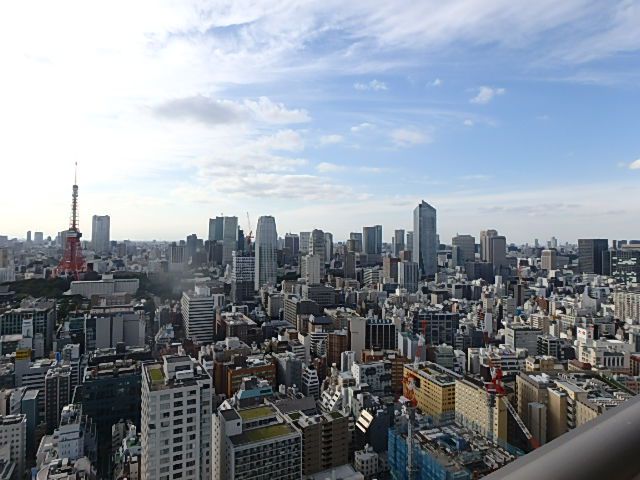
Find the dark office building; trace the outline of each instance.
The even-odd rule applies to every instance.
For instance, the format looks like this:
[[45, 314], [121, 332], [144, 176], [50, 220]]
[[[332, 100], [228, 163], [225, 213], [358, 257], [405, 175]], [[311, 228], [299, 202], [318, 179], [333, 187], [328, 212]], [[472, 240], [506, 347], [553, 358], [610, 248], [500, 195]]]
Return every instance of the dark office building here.
[[128, 360], [109, 363], [87, 368], [84, 374], [83, 383], [76, 388], [73, 402], [82, 404], [82, 411], [92, 419], [97, 428], [98, 454], [99, 461], [98, 470], [103, 476], [108, 474], [110, 467], [112, 426], [121, 420], [131, 420], [140, 430], [141, 402], [141, 368], [139, 363]]
[[608, 239], [578, 239], [578, 260], [579, 272], [584, 273], [603, 274], [603, 253], [608, 250]]

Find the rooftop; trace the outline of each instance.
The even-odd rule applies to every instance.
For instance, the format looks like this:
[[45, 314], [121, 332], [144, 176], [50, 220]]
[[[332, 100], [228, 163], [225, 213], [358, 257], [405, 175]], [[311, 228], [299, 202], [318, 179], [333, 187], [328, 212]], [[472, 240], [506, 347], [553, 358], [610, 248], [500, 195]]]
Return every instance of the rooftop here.
[[287, 424], [275, 424], [244, 431], [243, 433], [230, 438], [234, 445], [238, 446], [250, 443], [255, 443], [273, 439], [289, 435], [297, 432], [292, 427]]
[[275, 413], [274, 409], [270, 406], [259, 406], [259, 407], [243, 409], [238, 411], [238, 415], [239, 414], [243, 421], [251, 421], [259, 418], [273, 416]]

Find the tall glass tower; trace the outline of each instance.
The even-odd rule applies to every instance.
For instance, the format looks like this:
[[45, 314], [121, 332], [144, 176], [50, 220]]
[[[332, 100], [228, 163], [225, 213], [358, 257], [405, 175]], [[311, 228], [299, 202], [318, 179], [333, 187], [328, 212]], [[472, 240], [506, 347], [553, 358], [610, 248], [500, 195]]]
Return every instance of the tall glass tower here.
[[427, 203], [423, 201], [414, 209], [413, 238], [413, 259], [419, 264], [419, 268], [422, 275], [435, 275], [437, 268], [437, 248], [436, 209]]
[[255, 241], [255, 291], [259, 290], [262, 286], [268, 283], [274, 285], [277, 280], [277, 234], [275, 218], [271, 216], [261, 216], [258, 220]]

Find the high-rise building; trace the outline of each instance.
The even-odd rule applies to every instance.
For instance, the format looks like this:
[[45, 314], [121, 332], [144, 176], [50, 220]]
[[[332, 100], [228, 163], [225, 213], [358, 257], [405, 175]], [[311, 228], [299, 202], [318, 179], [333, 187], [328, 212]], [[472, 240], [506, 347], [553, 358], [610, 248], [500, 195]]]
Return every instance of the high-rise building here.
[[72, 399], [71, 382], [71, 370], [69, 366], [63, 366], [61, 365], [48, 370], [45, 377], [45, 386], [44, 390], [45, 400], [45, 417], [47, 433], [51, 433], [60, 424], [60, 415], [64, 407], [70, 403]]
[[405, 229], [397, 229], [394, 231], [393, 242], [393, 254], [398, 257], [400, 255], [400, 251], [405, 250]]
[[546, 249], [541, 252], [541, 266], [542, 270], [547, 270], [545, 271], [553, 270], [557, 268], [557, 251], [554, 249]]
[[363, 227], [363, 232], [362, 237], [363, 247], [364, 253], [371, 254], [382, 254], [382, 225], [374, 225], [376, 226]]
[[356, 277], [356, 255], [354, 251], [347, 251], [344, 256], [343, 263], [344, 277], [352, 279]]
[[34, 234], [34, 243], [38, 245], [39, 245], [43, 244], [44, 240], [43, 232], [39, 232], [37, 230]]
[[291, 419], [281, 414], [271, 405], [260, 405], [248, 408], [234, 408], [219, 410], [213, 419], [213, 479], [232, 479], [237, 478], [283, 480], [297, 480], [302, 478], [302, 440], [300, 431], [293, 426]]
[[578, 264], [580, 273], [603, 274], [602, 262], [603, 254], [608, 248], [608, 239], [578, 239]]
[[259, 290], [263, 285], [268, 284], [275, 285], [277, 278], [277, 234], [275, 218], [271, 216], [261, 216], [258, 220], [255, 242], [255, 290]]
[[232, 255], [231, 286], [231, 300], [235, 303], [241, 303], [252, 298], [255, 293], [255, 258], [250, 253], [235, 251]]
[[215, 218], [209, 219], [208, 239], [211, 241], [223, 241], [224, 221], [224, 217], [217, 217]]
[[291, 255], [297, 256], [300, 250], [300, 238], [298, 234], [287, 233], [285, 236], [285, 248], [289, 249]]
[[487, 230], [480, 231], [480, 249], [481, 261], [486, 262], [490, 262], [490, 250], [489, 239], [494, 236], [498, 235], [498, 231], [491, 229]]
[[437, 268], [437, 254], [438, 244], [436, 230], [436, 209], [427, 203], [423, 201], [414, 209], [414, 217], [413, 222], [414, 226], [413, 233], [413, 258], [418, 263], [421, 274], [426, 276], [435, 275]]
[[326, 256], [325, 239], [325, 235], [323, 231], [318, 229], [314, 229], [311, 234], [309, 242], [309, 255], [318, 257], [320, 266], [320, 275], [324, 276], [325, 272]]
[[354, 242], [353, 246], [354, 248], [353, 252], [362, 252], [363, 250], [363, 234], [359, 232], [351, 232], [350, 235], [349, 240], [353, 240]]
[[223, 265], [231, 264], [233, 251], [237, 250], [238, 222], [237, 217], [233, 216], [231, 217], [223, 217], [223, 236], [222, 240], [223, 244], [223, 250], [222, 261]]
[[413, 249], [413, 241], [414, 235], [413, 231], [407, 231], [406, 234], [406, 245], [405, 250], [410, 251], [414, 250]]
[[309, 245], [311, 234], [311, 232], [300, 232], [299, 237], [299, 252], [302, 254], [308, 254], [309, 252]]
[[506, 253], [506, 237], [497, 235], [489, 238], [488, 242], [489, 244], [489, 262], [492, 263], [494, 272], [496, 274], [500, 274], [502, 269], [507, 266]]
[[182, 244], [178, 244], [173, 241], [168, 250], [168, 268], [170, 272], [179, 271], [183, 270], [188, 260], [186, 253], [186, 245]]
[[306, 255], [301, 258], [300, 269], [301, 277], [306, 280], [308, 285], [315, 285], [319, 284], [322, 277], [322, 270], [321, 259], [319, 255]]
[[211, 343], [214, 339], [214, 332], [215, 316], [213, 296], [211, 294], [209, 288], [203, 285], [196, 285], [193, 292], [183, 292], [181, 303], [181, 307], [186, 337], [198, 343]]
[[27, 231], [26, 240], [27, 243], [31, 243], [32, 241], [32, 233], [29, 229], [29, 231]]
[[403, 261], [398, 263], [397, 267], [398, 275], [398, 283], [400, 287], [405, 289], [412, 294], [418, 290], [419, 274], [419, 267], [417, 262]]
[[468, 235], [457, 235], [452, 238], [452, 247], [460, 247], [460, 253], [459, 264], [464, 265], [468, 261], [472, 262], [475, 261], [475, 239], [472, 235]]
[[172, 355], [164, 356], [161, 363], [143, 365], [141, 424], [141, 480], [164, 479], [178, 478], [188, 480], [209, 480], [216, 477], [211, 474], [212, 431], [211, 426], [213, 399], [212, 381], [205, 368], [189, 356]]
[[332, 233], [328, 232], [324, 232], [325, 240], [325, 263], [330, 263], [333, 258], [334, 252], [333, 237]]
[[94, 215], [92, 218], [92, 247], [97, 254], [102, 254], [110, 252], [110, 219], [109, 215]]
[[399, 260], [397, 257], [393, 257], [385, 256], [383, 259], [383, 277], [385, 281], [389, 281], [396, 282], [398, 281], [398, 266]]

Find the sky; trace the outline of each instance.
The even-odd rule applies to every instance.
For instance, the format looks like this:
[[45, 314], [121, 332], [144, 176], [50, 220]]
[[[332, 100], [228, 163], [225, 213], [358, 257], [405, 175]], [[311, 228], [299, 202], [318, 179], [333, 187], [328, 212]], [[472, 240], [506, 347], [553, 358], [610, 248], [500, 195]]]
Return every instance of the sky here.
[[542, 0], [302, 1], [280, 1], [163, 2], [157, 1], [59, 2], [8, 1], [0, 3], [0, 233], [23, 239], [28, 229], [50, 235], [67, 228], [75, 161], [78, 165], [80, 228], [89, 239], [92, 214], [111, 215], [111, 239], [176, 240], [192, 233], [206, 237], [209, 216], [236, 215], [245, 231], [262, 215], [275, 215], [279, 234], [322, 228], [341, 240], [364, 225], [382, 224], [384, 240], [389, 242], [395, 228], [412, 229], [412, 209], [423, 199], [438, 209], [438, 231], [444, 243], [457, 233], [479, 234], [480, 229], [495, 228], [512, 243], [544, 241], [554, 235], [562, 242], [584, 237], [639, 238], [640, 205], [640, 0]]

